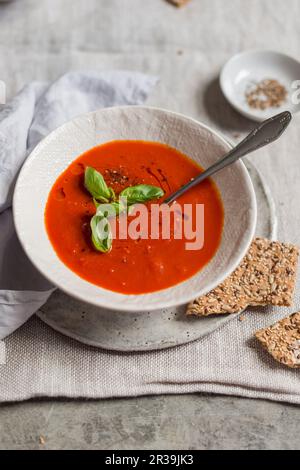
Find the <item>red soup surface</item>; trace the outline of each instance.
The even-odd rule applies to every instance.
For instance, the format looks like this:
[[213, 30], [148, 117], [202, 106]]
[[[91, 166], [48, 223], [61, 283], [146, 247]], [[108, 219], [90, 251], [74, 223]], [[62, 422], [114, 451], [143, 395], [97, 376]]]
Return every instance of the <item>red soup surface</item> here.
[[113, 242], [111, 251], [107, 253], [97, 252], [91, 244], [90, 219], [95, 213], [95, 207], [90, 195], [84, 187], [84, 171], [87, 166], [93, 167], [103, 175], [107, 184], [114, 189], [117, 194], [126, 187], [141, 184], [160, 186], [166, 193], [161, 200], [147, 203], [149, 209], [153, 202], [158, 203], [203, 170], [193, 161], [173, 148], [159, 143], [140, 141], [114, 141], [91, 149], [79, 157], [60, 175], [50, 192], [45, 211], [45, 222], [49, 238], [60, 260], [80, 277], [103, 288], [126, 294], [139, 294], [148, 293], [171, 287], [191, 277], [204, 267], [212, 258], [216, 252], [221, 240], [224, 216], [223, 205], [217, 188], [213, 181], [209, 179], [189, 191], [177, 201], [181, 204], [204, 205], [204, 243], [201, 249], [193, 250], [186, 250], [186, 238], [176, 239], [171, 235], [170, 239], [120, 239], [117, 235]]

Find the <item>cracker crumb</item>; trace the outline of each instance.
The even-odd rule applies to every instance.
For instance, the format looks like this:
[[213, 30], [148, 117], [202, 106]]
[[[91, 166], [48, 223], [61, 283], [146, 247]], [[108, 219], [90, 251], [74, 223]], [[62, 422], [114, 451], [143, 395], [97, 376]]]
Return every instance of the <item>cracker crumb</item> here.
[[276, 361], [290, 368], [300, 368], [300, 312], [297, 312], [292, 315], [284, 319], [265, 329], [259, 330], [255, 335], [262, 345]]
[[42, 436], [39, 436], [39, 441], [40, 445], [45, 445], [46, 444], [46, 440], [45, 440], [44, 436], [40, 435]]
[[246, 320], [246, 316], [244, 315], [240, 315], [238, 319], [241, 323], [242, 322]]
[[232, 135], [234, 139], [238, 139], [241, 138], [241, 134], [239, 133], [233, 133]]
[[177, 7], [181, 7], [187, 4], [190, 0], [166, 0], [170, 3], [176, 6]]
[[248, 252], [236, 270], [219, 286], [207, 294], [197, 299], [189, 304], [187, 310], [187, 315], [198, 316], [206, 316], [218, 314], [230, 314], [242, 312], [249, 306], [264, 306], [268, 305], [283, 306], [291, 306], [295, 287], [296, 275], [299, 252], [298, 247], [289, 244], [271, 241], [257, 237], [252, 243]]

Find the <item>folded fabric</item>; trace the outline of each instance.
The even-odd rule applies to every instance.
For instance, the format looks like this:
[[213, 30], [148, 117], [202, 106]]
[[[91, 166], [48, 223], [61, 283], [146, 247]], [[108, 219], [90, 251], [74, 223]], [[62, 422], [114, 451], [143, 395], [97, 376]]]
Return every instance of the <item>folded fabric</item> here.
[[66, 74], [53, 83], [34, 82], [28, 85], [9, 103], [1, 108], [0, 115], [0, 340], [15, 330], [43, 305], [54, 290], [54, 286], [44, 279], [27, 258], [18, 241], [13, 224], [11, 207], [14, 185], [19, 171], [24, 161], [38, 142], [50, 132], [65, 122], [80, 114], [101, 108], [119, 105], [134, 105], [143, 103], [157, 82], [157, 78], [138, 73], [122, 71], [100, 72], [74, 72]]

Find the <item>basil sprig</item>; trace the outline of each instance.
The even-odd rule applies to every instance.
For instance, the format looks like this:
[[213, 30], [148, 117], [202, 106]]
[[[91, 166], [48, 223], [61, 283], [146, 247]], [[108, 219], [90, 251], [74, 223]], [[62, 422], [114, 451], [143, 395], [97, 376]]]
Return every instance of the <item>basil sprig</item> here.
[[96, 214], [101, 215], [106, 218], [110, 218], [115, 217], [121, 214], [125, 209], [125, 207], [121, 200], [105, 204], [99, 204], [94, 200], [97, 210]]
[[86, 188], [93, 198], [96, 209], [96, 213], [92, 218], [90, 224], [92, 235], [92, 242], [95, 249], [103, 253], [107, 253], [112, 248], [112, 233], [109, 218], [116, 217], [126, 210], [126, 205], [129, 207], [137, 203], [144, 203], [151, 200], [160, 198], [164, 195], [164, 191], [158, 187], [143, 184], [126, 188], [119, 195], [119, 201], [116, 201], [116, 196], [114, 190], [107, 185], [102, 175], [97, 171], [91, 167], [87, 167], [85, 171], [84, 183]]
[[160, 188], [152, 185], [141, 184], [136, 186], [132, 186], [125, 189], [120, 193], [120, 198], [126, 198], [128, 205], [139, 203], [143, 203], [154, 199], [158, 199], [164, 195], [164, 191]]

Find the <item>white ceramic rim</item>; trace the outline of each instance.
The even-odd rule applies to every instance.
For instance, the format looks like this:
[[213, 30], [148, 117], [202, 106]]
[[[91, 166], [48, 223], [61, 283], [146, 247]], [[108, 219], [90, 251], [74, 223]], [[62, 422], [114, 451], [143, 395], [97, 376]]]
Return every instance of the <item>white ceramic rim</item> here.
[[[98, 110], [78, 116], [74, 119], [63, 124], [49, 134], [38, 144], [27, 158], [21, 169], [16, 182], [13, 198], [13, 215], [16, 231], [20, 242], [26, 254], [32, 263], [43, 276], [60, 289], [69, 295], [77, 299], [90, 304], [111, 310], [118, 310], [126, 312], [137, 312], [137, 306], [133, 304], [119, 302], [118, 304], [110, 299], [103, 296], [98, 299], [87, 299], [86, 295], [82, 295], [76, 291], [57, 284], [55, 277], [47, 270], [45, 266], [41, 267], [33, 256], [20, 236], [21, 220], [19, 220], [19, 215], [22, 211], [17, 212], [17, 205], [22, 203], [22, 189], [19, 184], [22, 178], [23, 172], [34, 158], [44, 144], [44, 140], [53, 138], [55, 133], [59, 130], [60, 132], [71, 122], [81, 117], [90, 117], [96, 113], [100, 112], [104, 113], [117, 108], [125, 111], [131, 109], [152, 110], [168, 114], [175, 117], [188, 121], [202, 128], [221, 141], [229, 151], [232, 147], [228, 141], [221, 134], [195, 119], [186, 116], [182, 114], [156, 107], [144, 106], [130, 106], [111, 107]], [[248, 236], [244, 239], [244, 247], [236, 258], [216, 279], [204, 288], [201, 288], [192, 294], [182, 295], [180, 299], [162, 300], [155, 306], [149, 304], [139, 303], [138, 311], [152, 311], [186, 304], [198, 297], [206, 294], [224, 281], [237, 267], [247, 252], [254, 237], [256, 227], [257, 215], [257, 205], [255, 193], [250, 176], [243, 162], [240, 160], [234, 164], [239, 166], [247, 183], [247, 187], [251, 201], [251, 216], [249, 224]], [[126, 295], [117, 293], [124, 299], [130, 297], [140, 298], [143, 295], [147, 295], [151, 296], [151, 294], [132, 295]], [[93, 285], [77, 275], [67, 267], [67, 269], [84, 282]], [[172, 286], [170, 288], [154, 292], [153, 294], [166, 291], [177, 286]], [[66, 266], [56, 254], [57, 261], [66, 267]], [[115, 292], [101, 288], [111, 294], [116, 294]], [[188, 279], [177, 285], [190, 281]], [[43, 222], [44, 230], [46, 230]]]
[[[222, 92], [226, 99], [234, 109], [242, 115], [251, 120], [258, 122], [262, 122], [267, 118], [261, 117], [250, 110], [248, 111], [242, 106], [238, 104], [238, 102], [233, 101], [229, 93], [227, 93], [227, 89], [225, 85], [225, 77], [229, 68], [233, 62], [238, 60], [242, 57], [246, 57], [247, 55], [260, 54], [262, 53], [276, 55], [292, 61], [298, 64], [300, 69], [300, 62], [294, 57], [284, 53], [269, 49], [248, 49], [250, 50], [240, 52], [236, 54], [227, 61], [222, 68], [219, 79], [220, 87]], [[297, 111], [293, 111], [293, 114], [298, 114], [299, 110]], [[276, 114], [276, 111], [273, 112]]]

